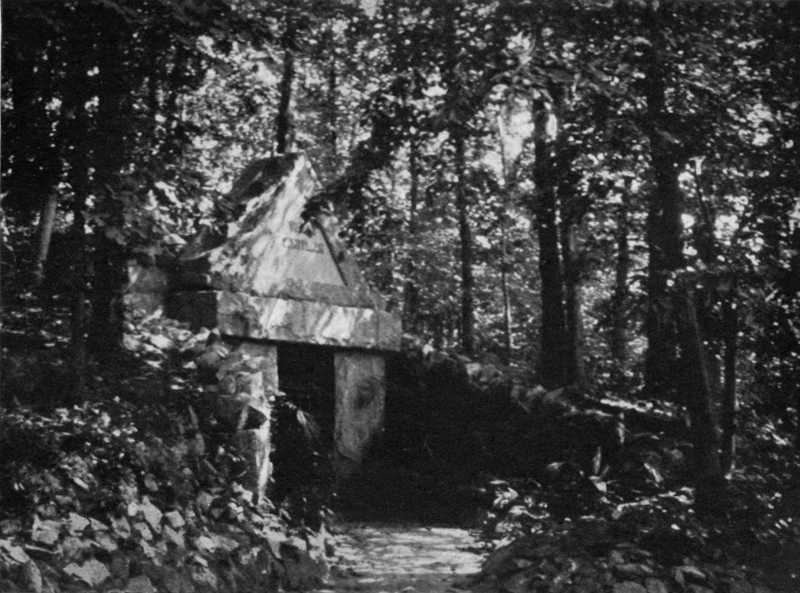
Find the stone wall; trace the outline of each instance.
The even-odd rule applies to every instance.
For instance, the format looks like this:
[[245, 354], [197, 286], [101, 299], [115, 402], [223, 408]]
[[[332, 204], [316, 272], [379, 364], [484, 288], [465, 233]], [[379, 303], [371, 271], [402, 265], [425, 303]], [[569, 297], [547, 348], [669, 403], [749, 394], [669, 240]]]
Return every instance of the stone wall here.
[[334, 440], [334, 468], [338, 479], [345, 478], [352, 474], [361, 463], [370, 446], [377, 437], [383, 426], [385, 403], [385, 358], [379, 354], [351, 351], [337, 351], [334, 358], [336, 390], [336, 402]]
[[130, 260], [127, 265], [128, 281], [124, 296], [124, 303], [128, 315], [135, 319], [145, 317], [154, 313], [164, 307], [168, 286], [168, 275], [164, 270], [154, 265], [148, 265], [140, 263], [135, 260]]
[[219, 384], [219, 395], [216, 404], [216, 413], [219, 419], [234, 432], [233, 441], [248, 465], [248, 485], [259, 498], [264, 495], [271, 472], [271, 425], [274, 400], [278, 392], [277, 347], [270, 344], [242, 342], [235, 349], [221, 364], [217, 373]]

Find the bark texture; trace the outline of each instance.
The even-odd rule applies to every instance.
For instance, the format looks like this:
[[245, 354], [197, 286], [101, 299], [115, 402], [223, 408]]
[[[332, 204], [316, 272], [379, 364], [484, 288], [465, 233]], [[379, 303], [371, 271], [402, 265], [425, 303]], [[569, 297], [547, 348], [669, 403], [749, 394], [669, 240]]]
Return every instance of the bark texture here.
[[276, 120], [276, 150], [278, 154], [282, 154], [290, 150], [293, 142], [293, 121], [291, 107], [293, 82], [295, 74], [294, 58], [296, 39], [296, 25], [292, 16], [288, 14], [286, 28], [282, 37], [281, 42], [284, 53], [283, 73], [280, 85], [280, 95]]
[[468, 201], [466, 185], [465, 143], [462, 130], [456, 130], [453, 135], [453, 140], [455, 153], [456, 185], [455, 189], [458, 218], [460, 253], [461, 292], [460, 333], [462, 350], [469, 355], [474, 351], [474, 300], [473, 293], [474, 287], [472, 234], [469, 219]]
[[615, 274], [614, 289], [612, 297], [611, 324], [611, 333], [610, 346], [612, 357], [619, 366], [625, 363], [627, 356], [626, 314], [626, 305], [628, 294], [628, 278], [630, 267], [630, 252], [628, 240], [629, 225], [628, 216], [630, 198], [627, 187], [622, 193], [622, 200], [617, 210], [615, 235], [617, 250], [615, 266]]
[[535, 138], [534, 180], [536, 185], [535, 208], [536, 226], [539, 248], [539, 270], [541, 281], [541, 305], [542, 316], [539, 373], [542, 385], [547, 388], [559, 387], [564, 384], [566, 379], [564, 362], [565, 346], [565, 317], [563, 303], [563, 288], [559, 246], [559, 242], [555, 169], [551, 143], [548, 139], [546, 129], [550, 115], [544, 104], [539, 104], [534, 112]]
[[723, 325], [725, 334], [724, 343], [724, 372], [721, 422], [722, 436], [722, 471], [727, 472], [733, 469], [736, 452], [736, 436], [738, 403], [736, 389], [736, 370], [738, 322], [738, 314], [732, 296], [728, 296], [723, 305]]
[[650, 25], [653, 45], [646, 70], [646, 107], [647, 122], [645, 130], [650, 146], [651, 169], [654, 179], [648, 211], [646, 233], [649, 260], [647, 283], [648, 303], [645, 324], [648, 346], [645, 363], [645, 381], [647, 393], [660, 398], [677, 398], [675, 379], [678, 374], [676, 321], [672, 312], [667, 281], [673, 272], [681, 267], [682, 261], [681, 215], [683, 202], [678, 180], [676, 157], [677, 148], [671, 136], [667, 134], [666, 87], [667, 68], [661, 56], [662, 34], [658, 27], [658, 15], [650, 13]]
[[670, 118], [666, 103], [666, 82], [668, 78], [668, 67], [663, 58], [664, 34], [662, 30], [657, 7], [651, 7], [647, 15], [652, 43], [646, 73], [647, 124], [645, 129], [650, 145], [651, 168], [654, 182], [650, 198], [647, 226], [647, 238], [650, 257], [647, 282], [649, 303], [646, 325], [648, 348], [646, 360], [646, 387], [651, 395], [676, 399], [686, 405], [690, 421], [695, 465], [696, 503], [699, 510], [713, 510], [724, 494], [724, 479], [722, 469], [718, 428], [713, 412], [713, 395], [701, 330], [698, 320], [692, 277], [681, 278], [680, 273], [684, 263], [681, 214], [683, 210], [683, 198], [678, 179], [681, 143], [668, 133]]
[[[409, 147], [409, 159], [410, 175], [408, 233], [410, 242], [414, 244], [417, 231], [417, 209], [419, 201], [419, 179], [418, 154], [418, 145], [416, 141], [412, 140]], [[413, 258], [408, 258], [404, 271], [406, 277], [403, 290], [403, 325], [409, 331], [416, 332], [417, 324], [418, 291], [413, 279], [415, 265]]]
[[120, 67], [122, 60], [118, 45], [110, 38], [103, 48], [100, 64], [99, 99], [95, 145], [99, 148], [94, 160], [95, 165], [94, 182], [95, 192], [101, 199], [97, 209], [104, 219], [104, 227], [94, 234], [93, 249], [94, 284], [92, 296], [92, 321], [88, 344], [93, 355], [102, 361], [110, 361], [120, 352], [122, 342], [124, 314], [123, 303], [123, 291], [127, 280], [125, 248], [107, 230], [117, 231], [121, 235], [124, 224], [123, 204], [117, 199], [114, 189], [118, 184], [118, 178], [125, 154], [124, 145], [123, 120], [128, 93], [123, 82], [125, 74]]

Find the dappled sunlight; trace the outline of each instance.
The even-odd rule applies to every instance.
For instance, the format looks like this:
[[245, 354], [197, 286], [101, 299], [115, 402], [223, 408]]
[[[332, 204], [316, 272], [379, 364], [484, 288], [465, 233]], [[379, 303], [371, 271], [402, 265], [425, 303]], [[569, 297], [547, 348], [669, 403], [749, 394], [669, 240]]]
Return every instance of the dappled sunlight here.
[[397, 525], [357, 524], [347, 527], [345, 533], [338, 538], [337, 560], [326, 588], [320, 591], [341, 591], [346, 590], [376, 592], [412, 591], [431, 592], [462, 590], [471, 576], [479, 572], [482, 558], [478, 549], [480, 544], [474, 535], [463, 529]]

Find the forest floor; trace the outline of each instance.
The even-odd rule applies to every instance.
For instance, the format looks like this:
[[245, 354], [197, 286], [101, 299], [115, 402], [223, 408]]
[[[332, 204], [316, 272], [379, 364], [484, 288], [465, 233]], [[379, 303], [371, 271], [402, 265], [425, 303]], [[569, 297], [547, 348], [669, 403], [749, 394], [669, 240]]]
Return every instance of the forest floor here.
[[316, 593], [347, 591], [369, 593], [454, 593], [472, 589], [469, 585], [471, 576], [479, 572], [483, 556], [480, 542], [475, 534], [466, 529], [451, 527], [429, 527], [412, 524], [368, 523], [344, 523], [337, 530], [336, 557], [325, 587], [318, 589]]

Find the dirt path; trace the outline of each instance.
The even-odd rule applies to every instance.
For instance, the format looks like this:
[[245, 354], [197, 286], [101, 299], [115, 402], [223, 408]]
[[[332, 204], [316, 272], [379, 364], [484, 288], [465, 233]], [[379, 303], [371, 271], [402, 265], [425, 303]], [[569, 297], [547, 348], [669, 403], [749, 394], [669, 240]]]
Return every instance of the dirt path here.
[[337, 561], [333, 566], [326, 586], [316, 593], [347, 591], [369, 593], [465, 593], [469, 588], [469, 576], [478, 572], [482, 558], [477, 540], [468, 530], [446, 527], [428, 527], [401, 525], [349, 524], [342, 527], [343, 534], [337, 538]]

